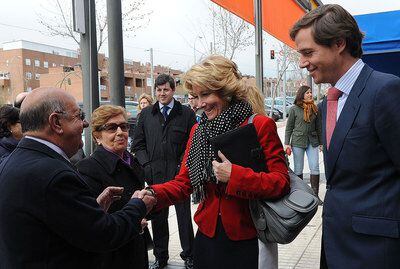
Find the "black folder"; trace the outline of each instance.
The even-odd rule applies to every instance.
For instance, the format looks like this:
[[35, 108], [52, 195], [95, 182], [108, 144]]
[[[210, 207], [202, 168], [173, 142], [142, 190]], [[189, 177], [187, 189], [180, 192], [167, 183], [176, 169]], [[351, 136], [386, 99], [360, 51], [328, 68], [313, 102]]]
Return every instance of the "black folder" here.
[[210, 138], [210, 142], [214, 147], [216, 151], [220, 150], [227, 158], [231, 163], [239, 165], [245, 167], [252, 168], [256, 172], [267, 171], [263, 149], [259, 142], [256, 130], [253, 123], [251, 123], [246, 125], [229, 131], [225, 133], [212, 138]]

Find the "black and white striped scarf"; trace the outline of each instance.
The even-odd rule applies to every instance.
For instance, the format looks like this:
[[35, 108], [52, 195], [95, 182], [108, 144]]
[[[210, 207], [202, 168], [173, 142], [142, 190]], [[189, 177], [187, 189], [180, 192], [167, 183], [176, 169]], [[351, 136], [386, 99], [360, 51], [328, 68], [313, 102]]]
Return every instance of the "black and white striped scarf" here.
[[203, 201], [206, 197], [205, 186], [207, 182], [212, 182], [216, 183], [216, 178], [213, 171], [212, 165], [212, 161], [216, 159], [217, 153], [209, 141], [209, 139], [239, 127], [245, 120], [247, 118], [252, 115], [252, 109], [250, 104], [244, 101], [240, 101], [231, 104], [228, 108], [215, 118], [209, 121], [204, 112], [199, 124], [192, 138], [191, 146], [189, 150], [188, 158], [186, 164], [189, 171], [189, 177], [193, 190], [193, 201], [195, 204]]

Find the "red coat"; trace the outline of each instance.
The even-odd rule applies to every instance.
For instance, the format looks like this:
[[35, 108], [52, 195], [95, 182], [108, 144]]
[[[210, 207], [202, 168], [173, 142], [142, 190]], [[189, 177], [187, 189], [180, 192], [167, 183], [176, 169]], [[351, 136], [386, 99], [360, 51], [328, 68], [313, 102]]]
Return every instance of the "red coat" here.
[[[282, 145], [278, 136], [275, 123], [268, 117], [259, 115], [255, 117], [253, 122], [257, 132], [259, 141], [264, 150], [268, 172], [256, 173], [251, 169], [232, 164], [232, 170], [230, 179], [227, 184], [220, 184], [208, 183], [206, 186], [207, 197], [199, 206], [193, 218], [201, 232], [209, 237], [214, 237], [216, 228], [218, 215], [220, 214], [224, 229], [228, 237], [232, 240], [240, 240], [253, 239], [257, 234], [250, 215], [248, 200], [250, 198], [275, 198], [287, 193], [289, 190], [289, 178]], [[163, 184], [154, 185], [152, 186], [157, 196], [157, 203], [156, 210], [171, 205], [188, 198], [192, 192], [186, 164], [187, 157], [191, 144], [193, 134], [198, 125], [196, 124], [191, 131], [179, 174], [172, 180]], [[247, 124], [247, 119], [243, 124]]]

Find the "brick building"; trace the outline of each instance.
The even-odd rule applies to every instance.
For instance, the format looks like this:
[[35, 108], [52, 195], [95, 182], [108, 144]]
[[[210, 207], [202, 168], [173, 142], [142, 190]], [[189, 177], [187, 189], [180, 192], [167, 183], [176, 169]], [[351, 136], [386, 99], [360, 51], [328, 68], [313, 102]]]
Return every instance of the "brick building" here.
[[[40, 86], [54, 86], [64, 89], [69, 92], [81, 103], [83, 96], [81, 64], [78, 51], [71, 50], [23, 40], [3, 43], [3, 47], [0, 51], [0, 103], [12, 103], [16, 95], [23, 91], [29, 91]], [[144, 64], [129, 60], [124, 60], [125, 78], [125, 95], [127, 99], [136, 100], [143, 92], [151, 93], [150, 71], [151, 67], [149, 63]], [[108, 69], [108, 60], [104, 54], [99, 54], [98, 58], [99, 76], [99, 88], [101, 100], [110, 100], [110, 93]], [[159, 65], [154, 67], [154, 78], [163, 73], [169, 73], [179, 81], [182, 71]], [[177, 94], [181, 95], [185, 94], [178, 82]]]
[[29, 91], [40, 86], [40, 79], [43, 74], [47, 74], [50, 68], [68, 66], [73, 66], [78, 63], [78, 54], [76, 51], [23, 40], [7, 42], [5, 42], [0, 50], [0, 103], [12, 103], [17, 94], [24, 91]]

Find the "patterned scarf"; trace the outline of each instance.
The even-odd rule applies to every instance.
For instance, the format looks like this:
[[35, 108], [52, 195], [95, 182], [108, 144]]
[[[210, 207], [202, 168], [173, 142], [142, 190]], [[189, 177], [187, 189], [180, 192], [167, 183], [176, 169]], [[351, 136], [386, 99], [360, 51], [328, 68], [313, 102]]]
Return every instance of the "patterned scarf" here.
[[309, 101], [303, 101], [302, 108], [303, 106], [304, 113], [303, 118], [304, 116], [304, 121], [309, 122], [311, 122], [311, 115], [316, 114], [317, 114], [318, 109], [316, 105], [315, 105], [313, 100]]
[[250, 104], [244, 101], [240, 101], [231, 104], [228, 108], [215, 118], [209, 121], [204, 112], [201, 118], [200, 122], [193, 136], [186, 164], [189, 171], [189, 177], [193, 190], [193, 201], [195, 204], [203, 201], [206, 197], [205, 186], [207, 182], [217, 182], [212, 166], [212, 161], [216, 159], [217, 153], [209, 141], [210, 138], [215, 137], [228, 131], [239, 127], [248, 117], [252, 115], [252, 109]]

